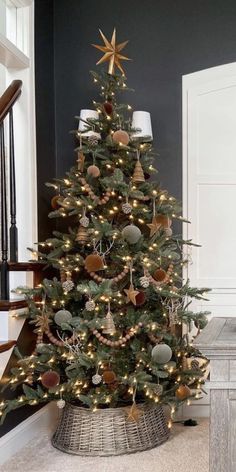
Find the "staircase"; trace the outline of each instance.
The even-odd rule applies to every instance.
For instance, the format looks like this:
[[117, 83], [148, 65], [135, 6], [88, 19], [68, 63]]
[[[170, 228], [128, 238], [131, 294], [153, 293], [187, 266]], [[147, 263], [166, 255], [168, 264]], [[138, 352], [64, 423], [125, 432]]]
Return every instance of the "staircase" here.
[[26, 310], [26, 304], [24, 300], [20, 299], [15, 295], [11, 295], [11, 290], [20, 285], [36, 286], [41, 281], [42, 264], [35, 262], [18, 262], [18, 234], [16, 214], [16, 184], [13, 112], [14, 106], [21, 94], [22, 88], [22, 81], [18, 80], [14, 80], [0, 98], [0, 173], [1, 179], [0, 202], [0, 258], [1, 256], [0, 265], [0, 379], [5, 370], [17, 340], [23, 327], [25, 322], [24, 318], [19, 315]]

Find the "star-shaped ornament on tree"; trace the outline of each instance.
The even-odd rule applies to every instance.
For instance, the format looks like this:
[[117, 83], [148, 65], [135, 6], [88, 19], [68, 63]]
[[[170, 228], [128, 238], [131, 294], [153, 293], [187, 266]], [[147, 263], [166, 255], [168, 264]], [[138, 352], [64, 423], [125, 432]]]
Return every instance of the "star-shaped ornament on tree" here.
[[146, 225], [150, 228], [150, 237], [151, 237], [155, 234], [156, 234], [159, 229], [161, 228], [161, 224], [155, 216], [154, 216], [152, 220], [152, 223]]
[[126, 292], [127, 299], [126, 297], [126, 302], [129, 303], [131, 301], [135, 306], [136, 304], [136, 296], [138, 295], [139, 291], [135, 290], [133, 285], [131, 282], [129, 289], [124, 289], [125, 294]]
[[39, 333], [43, 333], [48, 330], [49, 326], [49, 323], [51, 323], [51, 321], [49, 318], [47, 313], [45, 312], [38, 315], [36, 316], [34, 322], [36, 328], [35, 332]]
[[136, 403], [133, 403], [129, 410], [128, 416], [127, 420], [129, 421], [133, 421], [138, 422], [140, 418], [143, 414], [143, 411], [139, 408], [137, 407]]
[[119, 53], [124, 49], [128, 42], [128, 40], [118, 44], [116, 44], [116, 29], [114, 28], [112, 36], [110, 43], [100, 29], [99, 31], [106, 46], [102, 46], [93, 44], [91, 45], [103, 52], [104, 54], [100, 60], [95, 64], [97, 65], [109, 61], [108, 72], [109, 74], [113, 75], [115, 71], [115, 66], [121, 71], [123, 75], [125, 75], [123, 67], [121, 65], [121, 61], [126, 60], [130, 60], [129, 58]]

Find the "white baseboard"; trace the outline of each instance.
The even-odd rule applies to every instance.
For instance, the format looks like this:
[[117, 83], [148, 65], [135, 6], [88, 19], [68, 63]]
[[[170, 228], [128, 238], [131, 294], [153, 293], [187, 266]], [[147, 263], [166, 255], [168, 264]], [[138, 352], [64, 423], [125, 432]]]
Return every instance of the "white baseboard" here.
[[30, 441], [33, 437], [42, 433], [51, 432], [55, 425], [58, 417], [58, 410], [54, 402], [47, 405], [22, 422], [9, 432], [0, 439], [0, 465], [7, 461]]

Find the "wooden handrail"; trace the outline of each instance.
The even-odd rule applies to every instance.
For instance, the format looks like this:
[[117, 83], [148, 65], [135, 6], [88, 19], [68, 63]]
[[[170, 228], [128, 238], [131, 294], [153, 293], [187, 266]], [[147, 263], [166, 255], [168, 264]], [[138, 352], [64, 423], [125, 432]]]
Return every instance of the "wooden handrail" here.
[[13, 80], [12, 82], [0, 98], [0, 124], [2, 123], [4, 119], [10, 111], [17, 100], [21, 94], [22, 82], [21, 80]]

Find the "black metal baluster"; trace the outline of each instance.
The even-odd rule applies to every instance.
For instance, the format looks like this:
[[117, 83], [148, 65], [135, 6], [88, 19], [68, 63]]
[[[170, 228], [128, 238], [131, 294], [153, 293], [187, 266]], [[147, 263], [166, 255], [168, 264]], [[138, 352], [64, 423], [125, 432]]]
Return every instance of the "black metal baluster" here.
[[4, 131], [4, 126], [3, 122], [0, 126], [0, 149], [1, 171], [1, 254], [2, 258], [1, 263], [1, 300], [9, 300], [9, 283], [8, 260], [8, 237], [7, 198], [6, 170], [5, 148]]
[[15, 162], [14, 143], [14, 139], [13, 116], [13, 110], [11, 109], [9, 113], [9, 149], [10, 171], [10, 225], [11, 223], [10, 230], [10, 261], [14, 262], [18, 262], [18, 232], [16, 224], [16, 193], [15, 170]]

